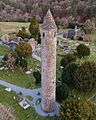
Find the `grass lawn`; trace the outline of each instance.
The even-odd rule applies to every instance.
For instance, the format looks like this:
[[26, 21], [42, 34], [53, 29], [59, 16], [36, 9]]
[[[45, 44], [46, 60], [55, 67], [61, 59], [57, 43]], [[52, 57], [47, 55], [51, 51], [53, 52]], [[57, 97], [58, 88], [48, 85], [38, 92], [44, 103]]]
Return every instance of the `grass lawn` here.
[[[4, 80], [10, 83], [20, 86], [28, 88], [34, 88], [35, 86], [35, 77], [34, 79], [33, 74], [28, 75], [24, 72], [22, 71], [14, 70], [14, 72], [13, 72], [10, 70], [7, 71], [3, 70], [1, 71], [0, 72], [0, 79]], [[38, 70], [38, 65], [40, 65], [40, 62], [39, 61], [35, 61], [35, 59], [31, 57], [28, 59], [28, 67], [33, 69], [34, 71], [37, 67]], [[0, 56], [7, 54], [8, 53], [12, 51], [10, 49], [5, 47], [1, 45], [0, 46]]]
[[[17, 70], [15, 69], [14, 71], [10, 70], [1, 70], [0, 73], [0, 79], [8, 82], [15, 85], [27, 88], [32, 88], [36, 87], [35, 84], [35, 79], [33, 75], [34, 74], [30, 74], [28, 75], [23, 71]], [[34, 58], [30, 57], [28, 60], [28, 67], [34, 69], [32, 70], [37, 70], [38, 69], [38, 65], [40, 65], [40, 62], [38, 61], [34, 61]]]
[[10, 32], [15, 32], [19, 31], [19, 29], [23, 27], [28, 28], [29, 24], [30, 23], [26, 23], [16, 22], [0, 22], [0, 36], [4, 35], [5, 34], [12, 33]]
[[96, 38], [96, 32], [94, 32], [92, 33], [95, 38]]
[[[1, 71], [0, 72], [0, 79], [4, 80], [10, 83], [20, 86], [28, 88], [32, 88], [35, 87], [35, 79], [32, 74], [28, 75], [24, 72], [16, 70], [13, 72], [11, 70], [7, 71], [3, 70]], [[5, 46], [0, 45], [0, 55], [6, 55], [4, 54], [9, 53], [9, 50], [11, 52], [9, 48], [3, 47]], [[27, 62], [31, 64], [29, 64], [30, 68], [33, 68], [31, 69], [35, 68], [35, 65], [37, 64], [33, 64], [33, 60], [34, 61], [32, 57], [31, 58], [30, 57], [28, 61], [30, 62]], [[36, 61], [35, 63], [37, 63]]]
[[1, 45], [0, 46], [0, 56], [4, 55], [10, 52], [10, 49]]
[[[0, 79], [4, 80], [10, 83], [20, 86], [28, 88], [32, 88], [35, 87], [35, 77], [34, 79], [33, 74], [28, 75], [24, 72], [22, 71], [14, 70], [14, 72], [13, 72], [10, 70], [7, 71], [3, 70], [1, 71], [0, 72]], [[41, 63], [37, 61], [34, 61], [34, 58], [30, 57], [28, 60], [28, 67], [33, 68], [31, 69], [35, 69], [39, 67], [35, 66]], [[10, 49], [5, 47], [1, 45], [0, 46], [0, 55], [6, 55], [4, 54], [8, 53], [12, 51]]]
[[[15, 112], [16, 120], [56, 120], [56, 118], [52, 118], [51, 116], [51, 118], [47, 117], [43, 117], [38, 115], [39, 114], [36, 114], [35, 110], [31, 107], [30, 106], [27, 110], [23, 110], [17, 103], [13, 98], [15, 95], [17, 99], [18, 97], [18, 95], [16, 93], [12, 92], [8, 92], [4, 90], [4, 87], [0, 86], [0, 103], [5, 104], [6, 106], [6, 104], [15, 110]], [[29, 115], [29, 118], [25, 117], [28, 115]]]
[[28, 58], [27, 62], [28, 60], [28, 67], [33, 69], [36, 70], [40, 67], [37, 66], [41, 65], [41, 62], [36, 60], [32, 57]]
[[32, 74], [28, 75], [25, 73], [21, 71], [16, 70], [13, 72], [10, 70], [7, 71], [3, 70], [1, 71], [0, 72], [0, 79], [8, 82], [12, 84], [17, 85], [23, 87], [30, 88], [34, 88], [35, 86], [35, 79]]

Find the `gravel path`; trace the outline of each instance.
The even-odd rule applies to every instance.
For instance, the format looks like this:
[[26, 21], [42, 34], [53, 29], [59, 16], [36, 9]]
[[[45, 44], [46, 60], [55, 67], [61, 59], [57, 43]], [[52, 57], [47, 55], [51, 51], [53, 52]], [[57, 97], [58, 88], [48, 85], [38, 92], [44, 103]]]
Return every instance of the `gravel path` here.
[[41, 61], [41, 58], [34, 53], [32, 54], [33, 58], [34, 58], [39, 61]]

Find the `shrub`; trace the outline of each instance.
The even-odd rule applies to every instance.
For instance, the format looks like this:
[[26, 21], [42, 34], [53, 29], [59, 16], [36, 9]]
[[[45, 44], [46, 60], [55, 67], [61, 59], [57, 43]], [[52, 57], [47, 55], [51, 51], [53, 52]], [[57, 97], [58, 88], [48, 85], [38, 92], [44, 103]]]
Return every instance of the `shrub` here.
[[73, 54], [67, 54], [66, 56], [65, 54], [61, 61], [61, 66], [65, 67], [64, 68], [69, 64], [72, 62], [76, 61], [76, 56]]
[[96, 111], [95, 107], [91, 102], [86, 100], [87, 99], [77, 98], [72, 98], [65, 100], [61, 106], [60, 117], [61, 115], [61, 120], [95, 120], [96, 118]]
[[35, 71], [34, 73], [33, 71], [33, 76], [34, 76], [36, 80], [36, 84], [39, 84], [41, 81], [41, 75], [39, 71]]
[[76, 23], [72, 22], [69, 22], [68, 27], [68, 28], [75, 29], [75, 27]]
[[11, 54], [6, 54], [3, 59], [3, 62], [2, 62], [4, 66], [10, 68], [8, 69], [13, 69], [15, 67], [16, 63], [16, 61], [17, 57], [15, 53], [9, 53]]
[[31, 45], [25, 42], [21, 42], [16, 48], [16, 53], [17, 51], [18, 56], [26, 58], [32, 55], [32, 47], [30, 46]]
[[37, 43], [38, 41], [38, 44], [41, 44], [41, 36], [39, 32]]
[[64, 70], [63, 68], [62, 78], [62, 82], [67, 84], [68, 85], [72, 87], [73, 85], [74, 87], [74, 73], [78, 66], [78, 65], [75, 64], [75, 63], [71, 63], [73, 64], [69, 64]]
[[63, 83], [63, 84], [57, 86], [56, 91], [56, 97], [59, 102], [61, 102], [65, 99], [68, 98], [69, 94], [69, 90], [66, 84]]
[[79, 57], [89, 56], [90, 54], [90, 48], [83, 44], [79, 44], [81, 45], [77, 46], [77, 50]]
[[17, 36], [22, 38], [22, 39], [26, 38], [30, 38], [30, 36], [26, 31], [25, 27], [22, 27], [22, 30], [18, 30], [20, 31], [15, 35]]
[[4, 58], [3, 56], [3, 61], [6, 61], [8, 58], [8, 54], [5, 54]]
[[28, 64], [26, 59], [20, 59], [20, 64], [19, 62], [20, 67], [24, 68], [22, 69], [27, 69]]
[[84, 63], [76, 69], [76, 70], [74, 75], [75, 87], [80, 90], [87, 91], [93, 89], [95, 86], [96, 88], [96, 64], [92, 62], [86, 62]]
[[36, 17], [32, 17], [31, 22], [30, 20], [29, 30], [31, 34], [31, 35], [34, 39], [38, 40], [38, 36], [40, 32], [39, 29], [39, 24], [37, 20], [36, 21]]

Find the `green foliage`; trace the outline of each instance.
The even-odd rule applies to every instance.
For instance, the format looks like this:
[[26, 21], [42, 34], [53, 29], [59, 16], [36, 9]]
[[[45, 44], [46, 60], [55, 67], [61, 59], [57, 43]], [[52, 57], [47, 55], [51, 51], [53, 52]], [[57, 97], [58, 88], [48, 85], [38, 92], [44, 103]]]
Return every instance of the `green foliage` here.
[[77, 46], [77, 50], [79, 57], [89, 56], [90, 54], [90, 48], [83, 44], [79, 44], [81, 45]]
[[16, 60], [16, 64], [21, 67], [23, 68], [21, 69], [26, 69], [28, 65], [26, 58], [30, 57], [32, 54], [32, 48], [29, 44], [25, 42], [21, 42], [16, 48], [17, 55], [18, 55]]
[[16, 52], [11, 52], [13, 53], [7, 54], [5, 55], [3, 59], [3, 62], [4, 66], [10, 68], [8, 69], [13, 69], [15, 67], [19, 67], [19, 66], [23, 68], [21, 69], [26, 69], [28, 65], [27, 60], [19, 56], [18, 56]]
[[65, 100], [61, 106], [60, 117], [61, 115], [61, 120], [95, 120], [96, 118], [96, 111], [95, 107], [91, 102], [86, 100], [87, 99], [77, 98], [72, 98]]
[[41, 75], [39, 71], [35, 71], [34, 73], [33, 71], [33, 76], [34, 76], [36, 80], [36, 84], [39, 84], [41, 81]]
[[16, 48], [16, 53], [17, 51], [18, 56], [25, 58], [30, 57], [32, 54], [32, 48], [29, 44], [25, 42], [21, 42]]
[[66, 84], [63, 83], [63, 84], [57, 86], [56, 91], [56, 99], [60, 102], [61, 102], [65, 99], [68, 98], [69, 94], [69, 90]]
[[39, 24], [37, 20], [36, 21], [36, 17], [33, 17], [30, 22], [29, 29], [30, 32], [32, 37], [37, 40], [38, 40], [38, 36], [40, 32], [39, 29]]
[[82, 90], [85, 91], [91, 90], [96, 87], [96, 64], [93, 62], [86, 62], [84, 63], [76, 69], [74, 76], [75, 86], [76, 88], [82, 91]]
[[76, 63], [73, 63], [69, 64], [64, 70], [63, 68], [62, 78], [62, 82], [67, 84], [68, 85], [72, 87], [73, 85], [74, 87], [74, 73], [78, 66], [79, 65], [74, 64]]
[[16, 61], [17, 57], [15, 53], [11, 53], [7, 54], [4, 56], [2, 64], [9, 69], [13, 69], [16, 65]]
[[5, 54], [4, 58], [3, 56], [3, 61], [6, 61], [8, 58], [8, 54]]
[[30, 36], [26, 31], [25, 27], [22, 27], [22, 30], [18, 30], [20, 31], [15, 35], [17, 36], [22, 38], [22, 39], [26, 38], [30, 38]]
[[41, 36], [39, 32], [37, 43], [38, 41], [38, 44], [41, 44]]
[[68, 28], [75, 29], [75, 25], [77, 25], [73, 22], [69, 22], [68, 27]]
[[75, 61], [76, 61], [76, 56], [73, 54], [68, 54], [64, 55], [64, 56], [61, 61], [61, 66], [65, 67], [64, 68], [69, 64]]
[[24, 68], [22, 69], [27, 69], [28, 64], [26, 59], [20, 59], [20, 64], [19, 62], [20, 67]]

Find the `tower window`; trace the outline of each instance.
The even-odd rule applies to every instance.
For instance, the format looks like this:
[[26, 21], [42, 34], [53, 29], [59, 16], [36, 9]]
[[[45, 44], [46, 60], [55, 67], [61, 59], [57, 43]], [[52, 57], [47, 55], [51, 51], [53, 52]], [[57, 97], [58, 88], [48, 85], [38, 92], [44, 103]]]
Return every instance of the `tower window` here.
[[56, 35], [56, 31], [54, 34], [54, 38]]
[[45, 33], [43, 31], [43, 37], [45, 37]]

